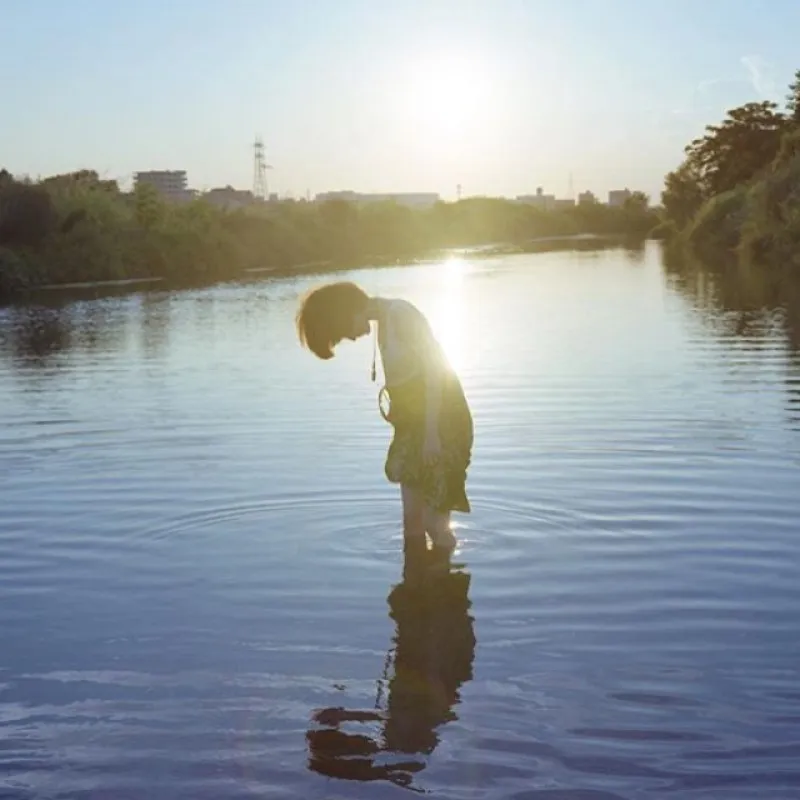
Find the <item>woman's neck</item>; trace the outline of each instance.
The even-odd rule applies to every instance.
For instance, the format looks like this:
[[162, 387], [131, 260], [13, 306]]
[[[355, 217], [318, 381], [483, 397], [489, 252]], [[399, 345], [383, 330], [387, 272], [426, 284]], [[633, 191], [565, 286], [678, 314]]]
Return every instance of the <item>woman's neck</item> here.
[[368, 320], [380, 322], [385, 313], [388, 301], [387, 299], [375, 296], [376, 297], [370, 297], [367, 303], [366, 314]]

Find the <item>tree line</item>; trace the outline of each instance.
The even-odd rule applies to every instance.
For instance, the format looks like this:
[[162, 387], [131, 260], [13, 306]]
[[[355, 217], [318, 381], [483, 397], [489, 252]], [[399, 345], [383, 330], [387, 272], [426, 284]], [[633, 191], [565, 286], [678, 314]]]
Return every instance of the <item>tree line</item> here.
[[768, 264], [800, 265], [800, 73], [798, 69], [790, 86], [784, 107], [772, 101], [750, 102], [728, 111], [721, 123], [707, 126], [704, 134], [686, 146], [682, 163], [666, 176], [662, 200], [664, 221], [661, 232], [686, 245], [698, 256], [714, 258], [729, 255], [746, 264]]
[[241, 277], [248, 269], [274, 269], [290, 273], [306, 264], [325, 263], [331, 268], [419, 257], [439, 249], [500, 243], [524, 246], [536, 238], [589, 234], [644, 237], [659, 220], [644, 194], [634, 192], [623, 207], [612, 208], [590, 199], [573, 207], [550, 210], [497, 198], [468, 198], [453, 203], [441, 202], [427, 209], [413, 209], [391, 202], [357, 205], [342, 201], [258, 203], [228, 212], [199, 198], [187, 203], [169, 203], [151, 186], [139, 185], [131, 192], [122, 192], [116, 181], [102, 180], [94, 170], [82, 170], [34, 181], [15, 179], [8, 171], [0, 170], [0, 297], [46, 284], [105, 281], [160, 277], [180, 286]]

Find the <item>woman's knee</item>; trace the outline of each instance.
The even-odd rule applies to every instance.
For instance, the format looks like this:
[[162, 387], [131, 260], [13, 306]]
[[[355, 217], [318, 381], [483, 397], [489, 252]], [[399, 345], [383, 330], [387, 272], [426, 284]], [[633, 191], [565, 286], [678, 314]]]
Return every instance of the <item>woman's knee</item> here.
[[404, 531], [406, 536], [425, 536], [424, 504], [418, 491], [409, 486], [402, 486], [403, 516]]
[[451, 528], [451, 516], [449, 512], [438, 512], [429, 508], [425, 508], [425, 528], [434, 545], [451, 549], [456, 546], [456, 540]]
[[450, 529], [450, 512], [440, 512], [426, 506], [423, 514], [426, 531], [432, 535], [436, 532], [440, 532]]

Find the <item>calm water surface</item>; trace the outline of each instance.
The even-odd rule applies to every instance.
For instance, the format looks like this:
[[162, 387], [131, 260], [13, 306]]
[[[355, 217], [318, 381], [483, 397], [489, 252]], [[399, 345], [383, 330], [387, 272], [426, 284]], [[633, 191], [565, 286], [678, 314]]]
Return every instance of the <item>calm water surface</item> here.
[[436, 797], [576, 799], [800, 797], [800, 386], [795, 305], [701, 274], [669, 276], [655, 247], [642, 252], [566, 253], [461, 261], [357, 273], [369, 291], [408, 297], [428, 312], [461, 374], [475, 413], [476, 444], [469, 484], [474, 514], [458, 518], [460, 545], [452, 564], [404, 574], [398, 498], [381, 473], [389, 430], [378, 414], [370, 376], [371, 342], [348, 343], [332, 363], [318, 362], [296, 346], [292, 320], [305, 279], [64, 303], [0, 311], [0, 798], [391, 798], [422, 790]]

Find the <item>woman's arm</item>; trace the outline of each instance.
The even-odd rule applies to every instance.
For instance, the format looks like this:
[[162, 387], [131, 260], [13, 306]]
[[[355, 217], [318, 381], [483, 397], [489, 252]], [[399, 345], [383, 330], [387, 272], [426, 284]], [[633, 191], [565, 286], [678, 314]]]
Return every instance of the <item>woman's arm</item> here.
[[439, 421], [443, 392], [442, 371], [432, 349], [432, 342], [428, 341], [427, 319], [415, 308], [399, 304], [395, 308], [390, 329], [393, 329], [395, 346], [399, 349], [404, 349], [412, 355], [418, 369], [422, 376], [424, 388], [425, 446], [426, 454], [433, 458], [438, 454]]
[[439, 433], [439, 420], [441, 408], [442, 392], [442, 372], [430, 357], [424, 359], [423, 366], [425, 393], [425, 402], [426, 438], [435, 440]]

